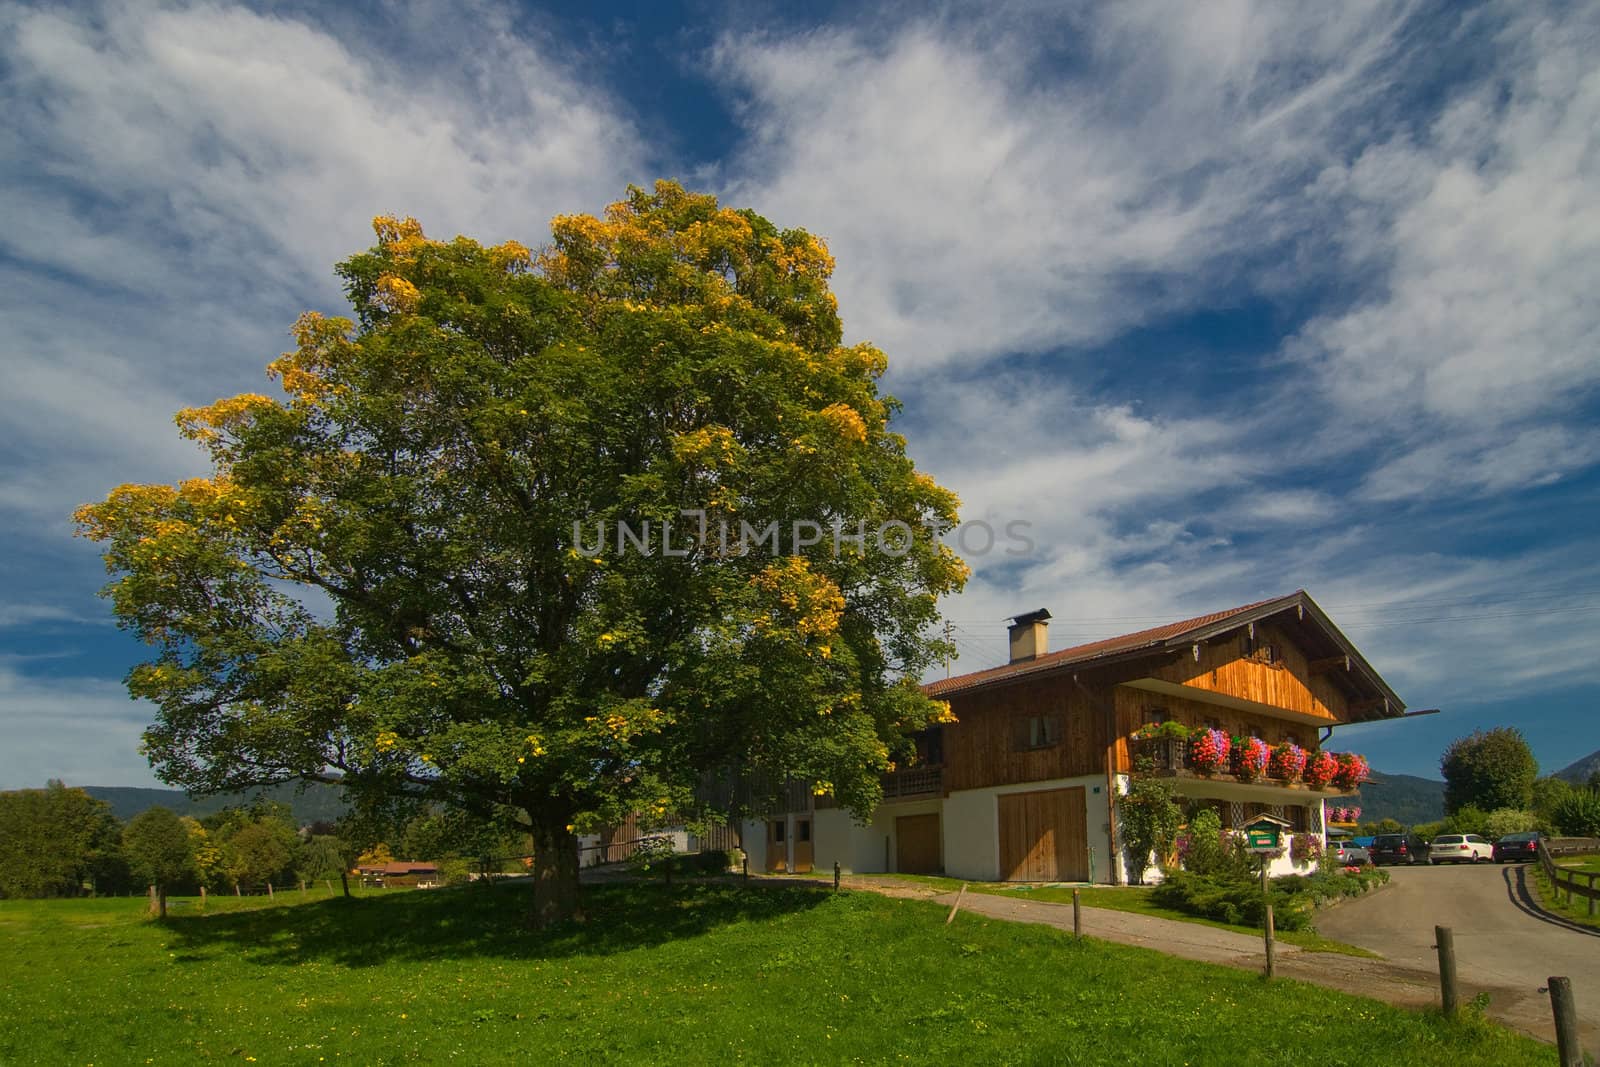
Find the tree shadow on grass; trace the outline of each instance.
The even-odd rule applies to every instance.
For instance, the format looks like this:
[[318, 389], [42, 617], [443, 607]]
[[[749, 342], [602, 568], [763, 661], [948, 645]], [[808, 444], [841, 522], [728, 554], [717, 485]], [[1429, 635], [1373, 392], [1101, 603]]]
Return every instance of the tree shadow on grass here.
[[586, 920], [543, 932], [527, 927], [533, 887], [521, 879], [518, 883], [380, 895], [214, 915], [186, 915], [168, 919], [179, 962], [198, 962], [224, 952], [264, 965], [294, 965], [313, 961], [360, 967], [399, 961], [476, 958], [539, 959], [607, 955], [702, 935], [729, 924], [769, 920], [815, 908], [831, 895], [814, 887], [750, 887], [734, 884], [701, 884], [667, 887], [656, 883], [586, 887], [582, 899]]

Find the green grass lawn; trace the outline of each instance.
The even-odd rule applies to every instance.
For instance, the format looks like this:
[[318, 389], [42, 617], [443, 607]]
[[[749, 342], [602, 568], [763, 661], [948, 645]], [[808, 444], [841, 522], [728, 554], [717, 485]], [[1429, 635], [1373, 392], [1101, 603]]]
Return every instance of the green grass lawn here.
[[1384, 1062], [1457, 1066], [1555, 1063], [1555, 1050], [1476, 1019], [1453, 1022], [1286, 980], [1269, 984], [1248, 973], [966, 914], [947, 927], [939, 905], [809, 888], [654, 884], [590, 890], [588, 923], [544, 935], [520, 930], [526, 886], [374, 894], [355, 900], [220, 900], [202, 916], [190, 905], [164, 925], [143, 919], [139, 900], [0, 902], [0, 1063], [15, 1064], [530, 1062], [896, 1062], [1361, 1065], [1373, 1063], [1373, 1045], [1349, 1036], [1381, 1034]]
[[[1105, 908], [1200, 924], [1258, 937], [1264, 933], [1260, 928], [1216, 921], [1160, 906], [1150, 898], [1154, 887], [1142, 886], [1117, 887], [1101, 886], [1079, 887], [1081, 903], [1086, 907]], [[968, 891], [1045, 902], [1071, 904], [1073, 889], [1068, 887], [1032, 887], [1000, 883], [968, 883], [940, 876], [912, 875], [879, 875], [930, 886], [954, 892], [966, 883]], [[1277, 941], [1297, 946], [1308, 951], [1329, 952], [1376, 959], [1378, 954], [1356, 946], [1323, 937], [1313, 930], [1293, 931], [1277, 930], [1275, 936]]]
[[1582, 854], [1561, 857], [1555, 859], [1556, 865], [1589, 872], [1600, 873], [1600, 855], [1592, 854]]
[[[1600, 928], [1600, 916], [1591, 917], [1588, 911], [1589, 903], [1586, 898], [1574, 895], [1571, 904], [1566, 903], [1564, 893], [1558, 896], [1551, 881], [1537, 862], [1526, 865], [1530, 880], [1539, 899], [1540, 906], [1553, 913], [1581, 924]], [[1560, 862], [1560, 866], [1573, 866], [1568, 861], [1572, 859], [1579, 859], [1593, 863], [1600, 863], [1600, 857], [1564, 857]], [[1600, 870], [1600, 866], [1578, 866], [1579, 870]]]

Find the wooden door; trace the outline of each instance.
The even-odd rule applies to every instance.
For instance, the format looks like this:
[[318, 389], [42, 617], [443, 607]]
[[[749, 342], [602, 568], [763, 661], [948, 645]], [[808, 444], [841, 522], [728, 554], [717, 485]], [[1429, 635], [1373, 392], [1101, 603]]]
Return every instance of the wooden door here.
[[896, 852], [896, 871], [900, 873], [937, 874], [942, 868], [940, 853], [940, 817], [938, 812], [920, 815], [898, 816], [895, 822]]
[[808, 817], [795, 819], [793, 848], [794, 852], [794, 873], [803, 873], [812, 871], [813, 865], [812, 820]]
[[1000, 795], [998, 799], [998, 830], [1002, 879], [1016, 881], [1086, 881], [1088, 877], [1088, 855], [1085, 787]]
[[766, 842], [766, 870], [770, 872], [787, 871], [787, 860], [786, 819], [768, 820]]

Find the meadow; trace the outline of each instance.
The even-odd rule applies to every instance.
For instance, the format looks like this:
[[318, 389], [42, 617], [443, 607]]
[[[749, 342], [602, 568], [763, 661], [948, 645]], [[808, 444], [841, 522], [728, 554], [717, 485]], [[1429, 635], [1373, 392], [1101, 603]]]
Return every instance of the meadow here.
[[1475, 1018], [1453, 1021], [1286, 980], [1269, 983], [1252, 974], [964, 913], [949, 927], [939, 905], [804, 887], [650, 884], [599, 887], [586, 891], [587, 922], [541, 934], [520, 927], [528, 890], [519, 885], [368, 893], [348, 902], [319, 893], [282, 893], [277, 900], [214, 898], [203, 915], [195, 902], [179, 902], [165, 924], [146, 918], [142, 900], [0, 901], [0, 1064], [59, 1064], [577, 1062], [893, 1062], [1369, 1065], [1379, 1034], [1383, 1061], [1457, 1066], [1555, 1063], [1555, 1050]]

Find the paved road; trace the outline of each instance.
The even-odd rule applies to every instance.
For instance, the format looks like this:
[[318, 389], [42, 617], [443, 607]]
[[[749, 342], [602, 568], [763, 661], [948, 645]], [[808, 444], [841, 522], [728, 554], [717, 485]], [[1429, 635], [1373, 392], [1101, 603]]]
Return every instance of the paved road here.
[[1521, 865], [1475, 865], [1389, 868], [1392, 882], [1386, 889], [1340, 905], [1318, 916], [1316, 929], [1325, 936], [1373, 950], [1398, 966], [1437, 973], [1434, 925], [1452, 927], [1460, 977], [1467, 998], [1482, 990], [1490, 994], [1490, 1014], [1520, 1028], [1553, 1041], [1548, 995], [1536, 992], [1552, 975], [1566, 975], [1572, 981], [1584, 1048], [1600, 1052], [1600, 931], [1561, 922], [1535, 910], [1530, 893], [1531, 874]]

